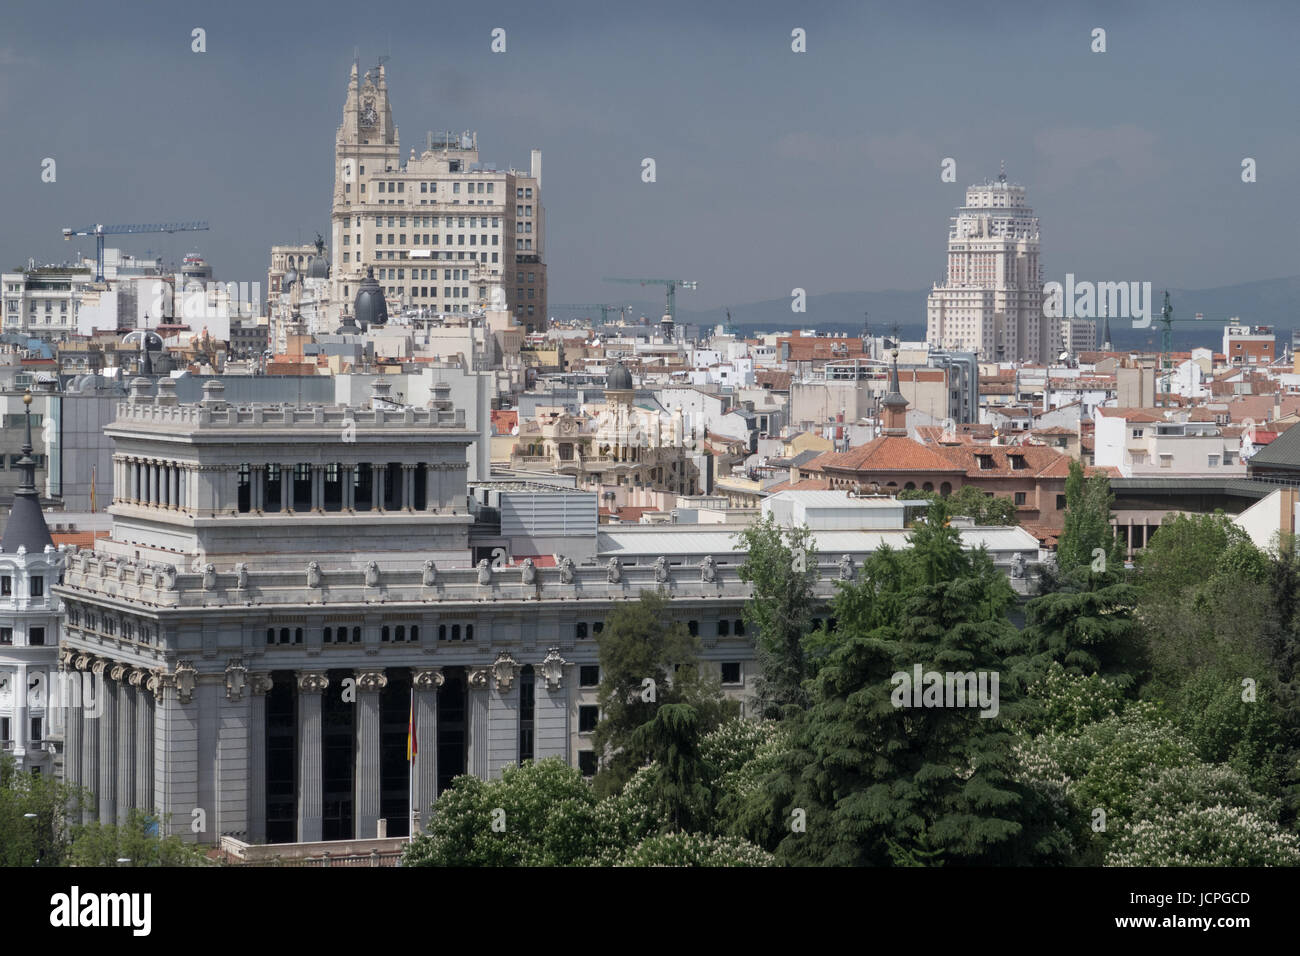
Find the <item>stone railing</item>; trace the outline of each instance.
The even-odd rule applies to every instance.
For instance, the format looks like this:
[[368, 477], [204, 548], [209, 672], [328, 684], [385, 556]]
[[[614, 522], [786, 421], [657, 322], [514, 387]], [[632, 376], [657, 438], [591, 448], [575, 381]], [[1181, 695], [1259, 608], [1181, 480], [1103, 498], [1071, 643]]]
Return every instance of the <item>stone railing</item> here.
[[151, 402], [119, 401], [115, 425], [136, 424], [223, 428], [246, 427], [324, 427], [340, 429], [349, 424], [357, 428], [412, 427], [465, 428], [465, 409], [435, 409], [407, 407], [396, 409], [377, 409], [319, 405], [303, 406], [257, 404], [252, 405], [214, 404], [158, 404]]
[[[478, 567], [439, 567], [431, 560], [421, 566], [385, 567], [373, 561], [364, 568], [324, 569], [312, 561], [299, 570], [273, 569], [259, 571], [251, 563], [218, 570], [211, 563], [194, 573], [165, 565], [134, 563], [96, 555], [80, 554], [71, 561], [64, 578], [64, 587], [162, 607], [348, 605], [382, 604], [604, 601], [634, 599], [644, 590], [663, 590], [670, 599], [697, 600], [714, 598], [747, 599], [752, 593], [752, 586], [740, 580], [737, 567], [645, 565], [623, 566], [612, 560], [594, 567], [563, 561], [559, 567], [537, 568], [529, 563], [493, 567], [482, 561]], [[856, 579], [862, 569], [823, 560], [816, 592], [825, 599], [834, 596], [836, 580]], [[1016, 577], [1009, 562], [1003, 568], [1018, 594], [1033, 591], [1036, 567], [1030, 564]]]

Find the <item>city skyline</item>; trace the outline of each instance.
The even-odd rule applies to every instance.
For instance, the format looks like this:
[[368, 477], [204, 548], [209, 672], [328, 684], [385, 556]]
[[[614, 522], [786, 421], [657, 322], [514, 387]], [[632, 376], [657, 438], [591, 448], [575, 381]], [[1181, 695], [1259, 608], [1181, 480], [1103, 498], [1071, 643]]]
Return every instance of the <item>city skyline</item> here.
[[[619, 301], [629, 292], [601, 281], [606, 275], [672, 275], [701, 281], [678, 305], [703, 309], [809, 292], [927, 288], [944, 273], [938, 230], [969, 186], [993, 177], [1005, 159], [1009, 178], [1030, 188], [1045, 231], [1044, 273], [1200, 288], [1290, 276], [1293, 226], [1280, 190], [1300, 169], [1297, 135], [1278, 124], [1294, 96], [1281, 53], [1296, 13], [1278, 5], [1261, 5], [1254, 16], [1202, 11], [1169, 23], [1170, 6], [1020, 16], [1030, 8], [1012, 3], [998, 23], [949, 4], [913, 12], [835, 4], [793, 13], [755, 4], [742, 23], [726, 11], [668, 8], [607, 14], [580, 4], [559, 16], [516, 6], [496, 14], [452, 12], [434, 29], [453, 54], [430, 57], [404, 25], [430, 16], [417, 6], [393, 6], [391, 28], [360, 27], [329, 11], [305, 24], [297, 13], [234, 4], [217, 18], [200, 6], [147, 14], [128, 8], [103, 23], [72, 18], [56, 38], [39, 28], [47, 7], [18, 5], [0, 49], [0, 109], [11, 143], [0, 164], [12, 189], [0, 252], [4, 266], [68, 259], [92, 244], [62, 241], [60, 229], [89, 223], [204, 218], [213, 224], [204, 236], [137, 238], [122, 247], [177, 260], [198, 249], [224, 280], [264, 276], [268, 248], [327, 231], [333, 171], [329, 155], [355, 49], [365, 70], [385, 56], [403, 151], [423, 141], [426, 129], [478, 129], [491, 163], [524, 167], [534, 146], [547, 155], [548, 261], [554, 301]], [[1011, 108], [996, 107], [989, 90], [1019, 81]], [[1091, 53], [1092, 30], [1106, 29], [1107, 52]], [[1258, 182], [1242, 183], [1242, 159], [1258, 163]], [[807, 30], [807, 53], [790, 50], [794, 28]], [[493, 54], [491, 30], [506, 29], [506, 52]], [[642, 160], [655, 158], [656, 182], [642, 183]], [[962, 82], [974, 55], [985, 82]], [[40, 181], [44, 159], [56, 160], [56, 182]], [[204, 53], [190, 50], [195, 27], [206, 30]], [[956, 159], [955, 181], [940, 181], [945, 158]]]

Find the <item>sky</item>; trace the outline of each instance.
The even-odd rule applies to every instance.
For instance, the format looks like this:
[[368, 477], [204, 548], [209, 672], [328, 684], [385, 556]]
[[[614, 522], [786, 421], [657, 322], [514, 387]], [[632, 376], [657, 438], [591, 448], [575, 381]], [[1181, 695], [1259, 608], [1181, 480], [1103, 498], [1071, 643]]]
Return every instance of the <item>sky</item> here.
[[[390, 96], [405, 155], [430, 129], [477, 130], [483, 162], [526, 169], [531, 148], [541, 148], [551, 302], [615, 302], [647, 297], [641, 289], [602, 282], [607, 275], [697, 279], [689, 308], [714, 308], [792, 294], [924, 288], [943, 278], [948, 221], [968, 186], [997, 175], [1001, 161], [1040, 217], [1044, 278], [1152, 282], [1159, 287], [1205, 288], [1297, 274], [1300, 86], [1295, 52], [1300, 3], [1044, 3], [681, 2], [433, 3], [126, 2], [113, 5], [9, 0], [0, 36], [0, 268], [64, 260], [93, 242], [64, 242], [60, 229], [91, 224], [208, 220], [208, 233], [128, 238], [121, 247], [174, 260], [198, 250], [223, 280], [265, 281], [270, 246], [328, 234], [334, 142], [355, 50], [364, 70], [386, 55]], [[941, 182], [943, 159], [956, 160], [957, 183]], [[1257, 182], [1241, 182], [1244, 158], [1255, 160]], [[505, 53], [490, 50], [495, 28], [506, 30]], [[806, 53], [790, 49], [795, 28], [806, 31]], [[642, 182], [643, 159], [654, 158], [656, 182]], [[205, 30], [206, 52], [192, 52], [193, 29]], [[1105, 29], [1106, 52], [1091, 52], [1096, 28]], [[55, 159], [55, 182], [41, 181], [45, 159]]]

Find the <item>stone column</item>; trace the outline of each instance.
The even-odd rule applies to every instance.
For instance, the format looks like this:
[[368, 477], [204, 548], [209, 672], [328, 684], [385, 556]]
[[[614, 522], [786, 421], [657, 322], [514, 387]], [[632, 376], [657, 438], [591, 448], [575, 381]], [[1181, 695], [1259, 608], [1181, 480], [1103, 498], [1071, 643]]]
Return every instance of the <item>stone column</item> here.
[[342, 509], [345, 511], [352, 511], [355, 507], [355, 465], [344, 465], [342, 474], [343, 488], [342, 494], [343, 498]]
[[118, 713], [117, 717], [118, 733], [117, 774], [116, 796], [117, 822], [124, 825], [129, 810], [134, 807], [137, 748], [135, 718], [135, 693], [127, 682], [130, 669], [124, 665], [116, 665], [111, 672], [115, 683], [118, 700]]
[[253, 463], [250, 467], [250, 512], [261, 513], [263, 509], [265, 477], [265, 469], [264, 465]]
[[117, 820], [116, 808], [118, 739], [117, 728], [118, 707], [117, 702], [117, 683], [111, 679], [111, 670], [115, 669], [108, 661], [99, 661], [95, 665], [103, 696], [103, 711], [99, 721], [99, 762], [98, 795], [99, 821], [103, 824], [115, 824]]
[[179, 467], [173, 464], [169, 468], [169, 493], [170, 505], [174, 511], [179, 507]]
[[249, 843], [259, 844], [266, 842], [266, 761], [267, 738], [266, 715], [267, 694], [272, 690], [272, 680], [270, 674], [252, 674], [249, 678], [249, 688], [251, 695], [250, 719], [248, 724], [249, 744]]
[[73, 787], [83, 786], [82, 769], [82, 672], [77, 670], [68, 662], [64, 666], [61, 676], [63, 682], [61, 703], [64, 709], [64, 781]]
[[519, 723], [519, 707], [518, 664], [507, 652], [501, 652], [492, 667], [488, 699], [488, 774], [493, 779], [499, 778], [504, 767], [518, 763]]
[[76, 666], [82, 677], [83, 686], [82, 691], [82, 784], [92, 795], [89, 805], [83, 807], [82, 822], [89, 823], [98, 817], [92, 812], [92, 807], [98, 803], [99, 771], [99, 725], [104, 703], [103, 681], [94, 671], [95, 661], [84, 655], [78, 658]]
[[437, 795], [437, 692], [444, 682], [444, 677], [440, 668], [412, 670], [416, 736], [416, 753], [414, 757], [414, 809], [418, 814], [418, 825], [423, 829], [429, 824], [431, 807]]
[[405, 463], [401, 465], [402, 479], [402, 506], [404, 511], [412, 511], [414, 507], [414, 487], [415, 465], [411, 463]]
[[426, 466], [425, 474], [426, 496], [426, 511], [438, 511], [439, 505], [435, 483], [435, 476], [436, 465], [431, 463]]
[[355, 791], [355, 839], [369, 839], [377, 837], [377, 824], [380, 814], [381, 753], [380, 744], [380, 693], [388, 682], [383, 670], [357, 671], [357, 709], [354, 787]]
[[483, 780], [487, 780], [489, 771], [489, 717], [488, 694], [489, 671], [485, 668], [469, 671], [467, 681], [467, 700], [469, 736], [468, 745], [468, 772]]
[[154, 468], [151, 463], [147, 463], [143, 466], [145, 477], [145, 503], [150, 505], [154, 504], [155, 499], [154, 494], [155, 489]]
[[372, 464], [372, 511], [380, 511], [383, 503], [387, 469], [386, 465]]
[[327, 674], [317, 671], [298, 672], [298, 754], [299, 762], [298, 785], [298, 842], [313, 842], [322, 840], [323, 824], [323, 778], [322, 705], [321, 695], [329, 685]]
[[281, 464], [281, 513], [287, 513], [291, 512], [293, 473], [293, 465]]
[[551, 647], [547, 656], [535, 669], [534, 759], [538, 761], [548, 757], [559, 756], [568, 764], [572, 762], [569, 725], [571, 674], [565, 671], [572, 666], [561, 658], [558, 647]]
[[148, 672], [137, 668], [130, 675], [129, 682], [135, 696], [135, 716], [136, 755], [133, 806], [149, 814], [153, 814], [153, 778], [154, 766], [153, 743], [153, 695], [147, 688]]

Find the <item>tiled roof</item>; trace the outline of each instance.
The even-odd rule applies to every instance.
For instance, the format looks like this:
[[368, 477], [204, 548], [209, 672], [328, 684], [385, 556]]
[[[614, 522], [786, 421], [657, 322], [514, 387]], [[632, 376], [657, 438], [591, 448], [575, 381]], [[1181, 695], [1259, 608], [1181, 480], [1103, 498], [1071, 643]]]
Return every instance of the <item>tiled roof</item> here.
[[807, 464], [802, 470], [820, 472], [827, 470], [867, 472], [884, 471], [918, 472], [923, 471], [955, 472], [961, 469], [929, 447], [906, 437], [898, 436], [881, 436], [868, 443], [844, 452], [827, 452]]
[[1164, 421], [1164, 419], [1142, 408], [1130, 407], [1105, 407], [1099, 406], [1095, 409], [1099, 415], [1110, 418], [1122, 418], [1130, 422], [1143, 422], [1152, 423]]
[[831, 490], [831, 480], [826, 478], [804, 478], [793, 482], [788, 480], [764, 489], [766, 492], [774, 494], [782, 491], [795, 490], [803, 491], [816, 490]]

